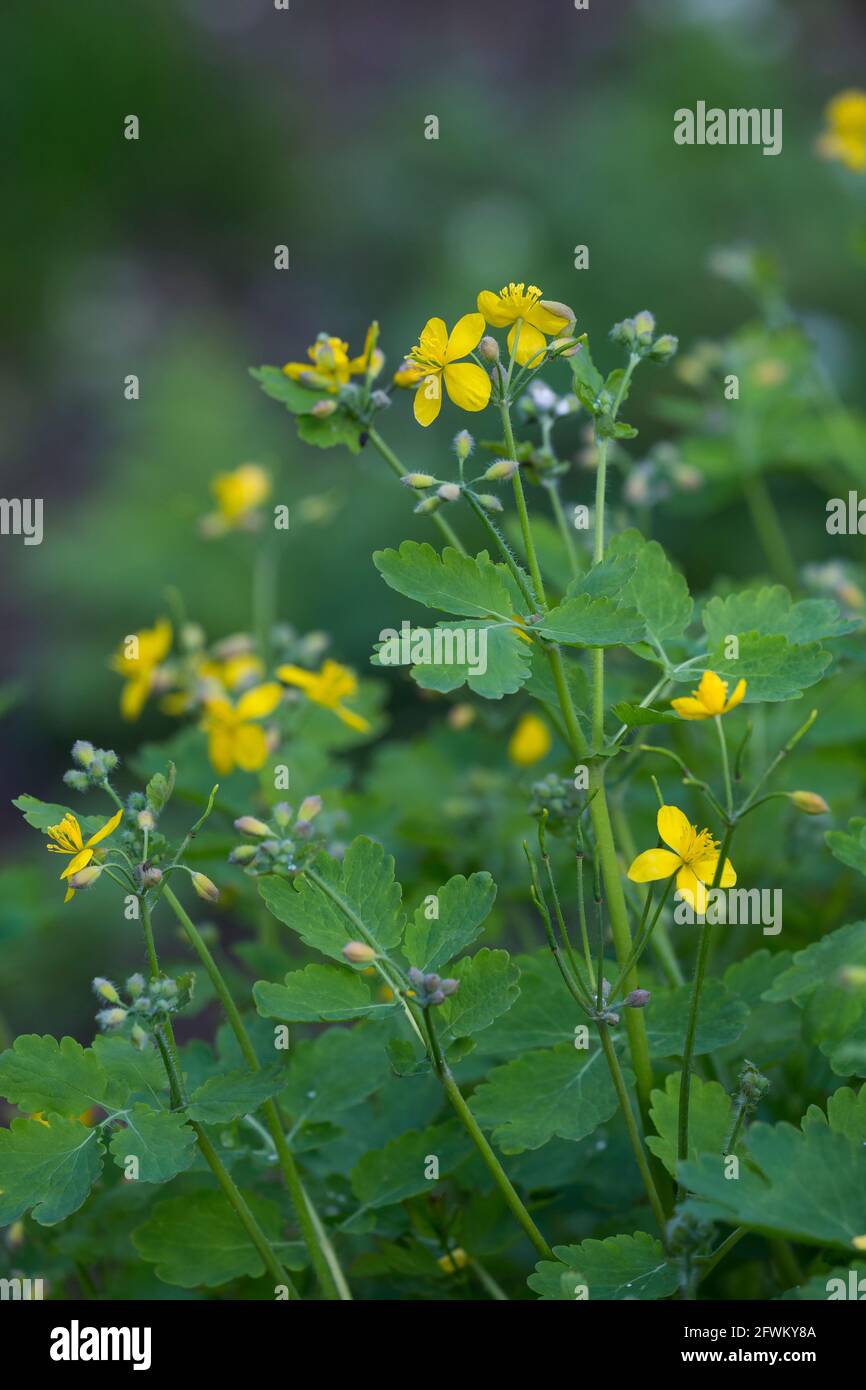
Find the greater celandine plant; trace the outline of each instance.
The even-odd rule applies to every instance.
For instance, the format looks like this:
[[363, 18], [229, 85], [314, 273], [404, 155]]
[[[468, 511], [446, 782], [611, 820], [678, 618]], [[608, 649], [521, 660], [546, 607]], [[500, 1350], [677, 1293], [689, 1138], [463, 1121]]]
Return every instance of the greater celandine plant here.
[[[374, 322], [357, 357], [343, 340], [322, 332], [303, 361], [253, 373], [293, 414], [308, 444], [376, 449], [438, 531], [441, 548], [409, 540], [372, 558], [391, 591], [442, 616], [428, 629], [406, 618], [372, 644], [375, 669], [404, 664], [423, 691], [516, 702], [523, 712], [508, 749], [518, 769], [555, 754], [560, 768], [532, 788], [521, 922], [531, 913], [544, 949], [515, 958], [494, 944], [467, 953], [493, 925], [497, 887], [484, 869], [412, 886], [419, 903], [411, 916], [366, 802], [332, 813], [328, 793], [307, 792], [297, 808], [279, 797], [279, 771], [305, 741], [298, 717], [324, 717], [322, 775], [336, 728], [351, 743], [379, 732], [377, 699], [355, 674], [276, 622], [276, 569], [270, 540], [257, 537], [271, 485], [256, 464], [219, 477], [205, 535], [247, 530], [266, 559], [254, 567], [253, 629], [212, 647], [182, 613], [159, 621], [114, 658], [129, 719], [154, 695], [169, 713], [197, 718], [178, 747], [205, 772], [172, 763], [121, 799], [116, 754], [79, 741], [66, 784], [107, 799], [112, 815], [86, 816], [24, 795], [15, 803], [63, 861], [66, 898], [111, 884], [142, 934], [144, 968], [120, 987], [98, 976], [99, 1032], [91, 1046], [26, 1035], [0, 1057], [0, 1093], [22, 1113], [0, 1137], [0, 1222], [83, 1223], [113, 1189], [106, 1150], [126, 1181], [179, 1188], [138, 1215], [132, 1244], [165, 1282], [206, 1289], [259, 1278], [264, 1296], [340, 1298], [403, 1277], [424, 1297], [517, 1297], [523, 1277], [542, 1299], [692, 1297], [746, 1234], [767, 1241], [777, 1288], [807, 1281], [794, 1247], [813, 1251], [815, 1277], [866, 1249], [865, 1099], [844, 1086], [795, 1125], [755, 1120], [775, 1057], [729, 1059], [752, 1011], [794, 1002], [814, 1020], [844, 1003], [826, 1054], [840, 1076], [864, 1071], [857, 1031], [866, 1006], [866, 924], [845, 925], [794, 956], [756, 951], [723, 990], [709, 976], [719, 922], [762, 927], [760, 887], [737, 880], [737, 850], [771, 801], [816, 818], [830, 810], [818, 791], [778, 788], [775, 774], [815, 723], [815, 710], [759, 758], [751, 750], [753, 708], [798, 699], [828, 671], [833, 643], [857, 629], [830, 599], [797, 601], [780, 585], [716, 595], [704, 603], [698, 635], [689, 588], [656, 540], [608, 526], [607, 475], [637, 431], [621, 417], [639, 367], [670, 362], [678, 347], [645, 310], [613, 327], [623, 364], [602, 374], [570, 307], [513, 282], [455, 322], [429, 318], [392, 382], [411, 392], [418, 426], [435, 427], [445, 398], [472, 415], [495, 411], [494, 438], [478, 444], [465, 428], [456, 435], [449, 478], [406, 468], [379, 430], [392, 393], [377, 384], [386, 364]], [[177, 896], [185, 881], [209, 908], [231, 894], [196, 866], [199, 841], [222, 819], [242, 838], [228, 848], [240, 916], [260, 905], [252, 967], [286, 956], [282, 979], [258, 978], [249, 998]], [[585, 1198], [559, 1177], [567, 1154], [598, 1133], [622, 1135], [637, 1189], [621, 1173], [624, 1232], [597, 1238], [551, 1246], [552, 1227], [575, 1233], [583, 1216], [553, 1209], [544, 1194], [564, 1185], [558, 1208]], [[216, 1050], [177, 1042], [174, 1023], [193, 1006], [194, 974], [162, 969], [154, 918], [173, 916], [226, 1020]], [[594, 503], [564, 502], [568, 463], [556, 454], [557, 425], [581, 412], [590, 426]], [[173, 837], [159, 828], [170, 801], [200, 799], [208, 760], [217, 777], [198, 818]], [[651, 774], [658, 842], [641, 849], [631, 823]], [[827, 839], [842, 862], [866, 870], [860, 823]], [[301, 968], [273, 934], [277, 922], [318, 957]], [[689, 979], [672, 927], [698, 927]], [[490, 1266], [515, 1239], [518, 1277], [506, 1262], [504, 1281]], [[292, 1047], [289, 1027], [326, 1026]], [[465, 536], [482, 533], [487, 548], [474, 554]], [[550, 1153], [550, 1180], [530, 1158]], [[675, 743], [645, 743], [650, 726]], [[475, 717], [464, 700], [454, 729]], [[550, 517], [529, 505], [542, 495]]]

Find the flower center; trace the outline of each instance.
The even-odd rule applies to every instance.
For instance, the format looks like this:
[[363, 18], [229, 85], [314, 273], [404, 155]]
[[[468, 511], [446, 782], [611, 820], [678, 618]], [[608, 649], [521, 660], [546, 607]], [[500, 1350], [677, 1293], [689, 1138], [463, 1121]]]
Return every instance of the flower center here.
[[680, 850], [682, 860], [686, 865], [708, 859], [717, 854], [719, 845], [708, 829], [697, 830], [696, 826], [691, 826]]

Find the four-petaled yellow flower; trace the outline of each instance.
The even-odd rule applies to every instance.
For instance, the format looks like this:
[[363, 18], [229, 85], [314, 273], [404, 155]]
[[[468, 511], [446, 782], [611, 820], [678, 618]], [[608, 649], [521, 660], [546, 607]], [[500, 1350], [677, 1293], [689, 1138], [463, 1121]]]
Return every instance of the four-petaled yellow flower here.
[[367, 719], [343, 704], [344, 698], [353, 696], [358, 691], [358, 682], [354, 672], [328, 658], [317, 673], [292, 665], [284, 665], [276, 669], [276, 676], [287, 684], [301, 689], [311, 701], [334, 712], [341, 721], [349, 727], [359, 732], [367, 732], [372, 727]]
[[437, 317], [429, 319], [409, 357], [410, 364], [417, 366], [423, 374], [414, 396], [414, 415], [419, 424], [426, 427], [435, 420], [441, 409], [443, 381], [450, 398], [455, 405], [467, 411], [481, 411], [489, 402], [491, 391], [491, 380], [478, 364], [459, 361], [475, 350], [484, 332], [485, 324], [482, 313], [463, 315], [449, 335], [444, 321]]
[[521, 365], [537, 362], [546, 349], [546, 336], [557, 337], [574, 324], [574, 316], [567, 306], [542, 299], [542, 292], [537, 286], [511, 282], [500, 290], [499, 294], [489, 291], [479, 292], [477, 306], [480, 313], [491, 326], [499, 328], [511, 325], [507, 338], [508, 350], [512, 353], [517, 339], [516, 361]]
[[137, 719], [154, 684], [155, 672], [169, 651], [172, 639], [171, 624], [165, 619], [159, 619], [153, 628], [144, 630], [127, 638], [111, 661], [112, 669], [125, 678], [126, 682], [121, 693], [120, 709], [124, 719], [131, 720]]
[[378, 325], [374, 323], [368, 328], [362, 353], [354, 358], [350, 358], [348, 343], [325, 333], [319, 333], [315, 343], [308, 348], [309, 363], [288, 362], [282, 369], [287, 376], [305, 386], [335, 394], [355, 375], [363, 374], [373, 378], [380, 372], [384, 362], [384, 355], [375, 345], [378, 334]]
[[256, 463], [244, 463], [233, 471], [219, 474], [212, 480], [211, 488], [217, 503], [217, 514], [206, 517], [203, 524], [207, 535], [222, 535], [228, 530], [245, 527], [271, 493], [271, 478], [267, 471]]
[[550, 750], [552, 743], [551, 733], [547, 723], [534, 713], [527, 713], [520, 719], [508, 743], [508, 757], [518, 766], [529, 766], [543, 759]]
[[[95, 846], [114, 831], [122, 818], [123, 810], [119, 809], [112, 818], [84, 842], [80, 825], [74, 814], [67, 812], [58, 824], [48, 827], [47, 832], [52, 842], [47, 845], [47, 851], [72, 856], [71, 860], [60, 876], [62, 881], [67, 880], [89, 864], [93, 858]], [[74, 889], [68, 884], [64, 902], [68, 902], [74, 895]]]
[[256, 771], [264, 765], [268, 752], [268, 743], [265, 733], [256, 721], [266, 718], [275, 710], [282, 697], [282, 687], [275, 682], [266, 682], [245, 692], [234, 705], [226, 697], [218, 696], [206, 700], [203, 727], [209, 736], [209, 755], [214, 770], [221, 775], [228, 775], [236, 766], [245, 771]]
[[[634, 882], [643, 883], [669, 878], [676, 873], [676, 889], [698, 914], [706, 912], [708, 897], [706, 885], [713, 885], [719, 858], [719, 846], [707, 828], [699, 831], [688, 820], [680, 809], [672, 805], [665, 805], [658, 810], [657, 825], [659, 836], [669, 848], [650, 849], [637, 856], [628, 870], [628, 878]], [[726, 858], [718, 887], [728, 888], [736, 885], [736, 875], [730, 862]]]
[[838, 94], [830, 102], [825, 110], [826, 128], [817, 141], [818, 152], [825, 158], [835, 160], [854, 172], [866, 172], [866, 92], [858, 89], [848, 89]]
[[670, 702], [676, 713], [685, 720], [701, 720], [725, 714], [737, 706], [743, 700], [748, 685], [744, 679], [739, 680], [731, 696], [727, 697], [728, 684], [712, 671], [705, 671], [698, 687], [691, 697], [677, 697]]

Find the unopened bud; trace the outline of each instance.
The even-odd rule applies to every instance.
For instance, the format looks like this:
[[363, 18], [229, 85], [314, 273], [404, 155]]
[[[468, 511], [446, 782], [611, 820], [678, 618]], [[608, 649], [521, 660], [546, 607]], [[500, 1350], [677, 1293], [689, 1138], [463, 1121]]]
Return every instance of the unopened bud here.
[[70, 887], [76, 891], [82, 891], [91, 887], [97, 880], [103, 871], [102, 866], [92, 864], [83, 868], [69, 878], [68, 882]]
[[669, 359], [676, 354], [678, 347], [678, 338], [670, 334], [666, 334], [661, 336], [655, 341], [649, 354], [650, 359], [654, 361], [664, 361]]
[[125, 983], [125, 987], [128, 994], [132, 999], [136, 999], [143, 993], [146, 981], [141, 973], [136, 972], [127, 979]]
[[323, 804], [321, 796], [317, 795], [313, 795], [305, 798], [302, 802], [298, 812], [298, 819], [302, 821], [311, 821], [320, 813]]
[[153, 887], [160, 883], [163, 877], [162, 872], [157, 866], [149, 863], [144, 863], [138, 866], [138, 877], [143, 887]]
[[633, 989], [623, 1000], [624, 1007], [635, 1008], [642, 1008], [646, 1006], [652, 996], [649, 991], [641, 988]]
[[460, 499], [461, 492], [461, 488], [455, 483], [448, 482], [441, 485], [437, 490], [437, 496], [443, 501], [451, 503], [455, 502]]
[[270, 827], [261, 820], [249, 815], [245, 815], [234, 820], [234, 828], [240, 833], [253, 836], [262, 837], [268, 836], [271, 832]]
[[654, 315], [647, 309], [634, 316], [634, 330], [641, 344], [647, 346], [651, 343], [656, 326]]
[[561, 302], [545, 299], [541, 299], [540, 306], [557, 316], [565, 318], [567, 322], [569, 332], [575, 321], [575, 313], [571, 307]]
[[376, 951], [370, 946], [364, 942], [354, 940], [347, 943], [342, 949], [343, 956], [350, 964], [366, 964], [376, 959]]
[[486, 481], [504, 481], [512, 478], [520, 466], [518, 460], [501, 459], [491, 464], [482, 476]]
[[316, 419], [325, 419], [334, 414], [337, 408], [336, 401], [329, 399], [322, 399], [315, 403], [310, 412]]
[[478, 345], [478, 353], [482, 360], [491, 364], [499, 361], [500, 355], [500, 350], [499, 345], [495, 338], [489, 335], [485, 335], [480, 341]]
[[375, 409], [379, 410], [388, 408], [391, 404], [391, 399], [388, 392], [378, 389], [371, 393], [371, 403]]
[[219, 898], [219, 890], [214, 882], [207, 875], [197, 871], [191, 874], [191, 878], [193, 886], [198, 896], [204, 900], [211, 902], [217, 902]]
[[474, 708], [470, 704], [462, 703], [453, 706], [449, 711], [447, 721], [450, 727], [456, 730], [463, 730], [472, 724], [476, 716]]
[[271, 816], [280, 828], [287, 828], [291, 822], [293, 815], [292, 807], [286, 802], [280, 802], [271, 808]]
[[144, 1051], [148, 1047], [149, 1041], [148, 1034], [139, 1024], [135, 1024], [131, 1030], [130, 1037], [133, 1044], [139, 1051]]
[[460, 980], [453, 978], [446, 978], [441, 981], [439, 988], [446, 997], [452, 995], [457, 992], [460, 987]]
[[475, 440], [468, 430], [462, 429], [455, 437], [453, 441], [453, 447], [456, 455], [459, 461], [464, 462], [473, 452], [475, 445]]
[[499, 498], [492, 494], [479, 494], [477, 499], [484, 509], [493, 512], [502, 512], [504, 508]]
[[829, 812], [830, 808], [827, 802], [818, 794], [810, 791], [799, 790], [789, 793], [789, 800], [802, 812], [809, 815], [821, 815]]
[[548, 346], [549, 353], [558, 357], [564, 357], [569, 358], [575, 356], [580, 349], [581, 344], [578, 339], [570, 337], [561, 337], [551, 341]]
[[99, 1026], [105, 1030], [110, 1031], [121, 1027], [125, 1021], [127, 1016], [127, 1011], [122, 1008], [114, 1008], [99, 1011], [96, 1016]]
[[429, 497], [418, 503], [414, 510], [414, 514], [429, 515], [436, 511], [442, 505], [439, 497]]
[[436, 480], [433, 476], [425, 473], [413, 472], [402, 476], [400, 480], [403, 485], [415, 489], [425, 489], [433, 486]]
[[152, 812], [148, 807], [138, 812], [136, 819], [136, 823], [140, 829], [150, 831], [154, 829], [156, 825], [156, 820]]
[[243, 866], [252, 862], [256, 857], [258, 853], [258, 847], [251, 844], [243, 844], [233, 848], [230, 852], [228, 858], [230, 863]]
[[120, 997], [116, 988], [110, 980], [102, 977], [95, 977], [92, 982], [92, 987], [97, 997], [104, 1000], [109, 1003], [119, 1005], [121, 1002]]
[[95, 752], [93, 744], [88, 741], [82, 740], [76, 740], [72, 747], [71, 754], [73, 758], [82, 767], [87, 768], [93, 760]]

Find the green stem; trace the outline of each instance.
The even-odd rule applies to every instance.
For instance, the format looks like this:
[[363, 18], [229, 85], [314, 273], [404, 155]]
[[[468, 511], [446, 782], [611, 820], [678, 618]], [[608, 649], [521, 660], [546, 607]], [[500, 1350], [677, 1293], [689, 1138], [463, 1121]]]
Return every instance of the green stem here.
[[[403, 467], [395, 453], [380, 435], [376, 429], [371, 426], [368, 430], [368, 440], [376, 449], [398, 478], [405, 476], [408, 470]], [[446, 541], [460, 553], [466, 555], [467, 551], [448, 521], [441, 515], [440, 511], [432, 512], [431, 519], [443, 535]]]
[[716, 715], [714, 719], [719, 739], [722, 771], [725, 791], [725, 801], [727, 817], [729, 820], [733, 813], [733, 795], [727, 745], [724, 729], [722, 723], [722, 716]]
[[[309, 1251], [318, 1280], [325, 1298], [334, 1300], [351, 1297], [344, 1279], [335, 1280], [332, 1270], [339, 1267], [336, 1255], [331, 1248], [320, 1222], [312, 1218], [310, 1201], [304, 1190], [294, 1158], [287, 1144], [274, 1100], [268, 1100], [261, 1108], [276, 1149], [284, 1179], [302, 1235]], [[170, 887], [163, 888], [163, 895], [180, 923], [189, 942], [200, 959], [220, 1001], [243, 1056], [251, 1071], [261, 1070], [259, 1061], [240, 1014], [223, 976], [204, 940]], [[326, 1255], [323, 1242], [330, 1247]]]
[[[700, 1000], [709, 952], [713, 924], [705, 919], [701, 932], [691, 993], [686, 1034], [683, 1051], [679, 1098], [678, 1123], [678, 1161], [684, 1161], [688, 1159], [689, 1103], [691, 1072]], [[721, 880], [734, 829], [734, 825], [727, 825], [711, 887], [718, 887]]]
[[796, 568], [785, 533], [765, 481], [759, 472], [746, 477], [743, 484], [746, 501], [764, 553], [776, 578], [793, 590], [797, 587], [798, 580]]
[[[547, 604], [545, 589], [538, 561], [527, 508], [521, 475], [519, 466], [513, 476], [513, 486], [523, 542], [530, 574], [534, 588], [537, 602], [542, 608], [546, 608]], [[517, 454], [507, 400], [500, 404], [500, 410], [507, 452], [510, 460], [517, 461]]]
[[665, 1212], [651, 1172], [618, 1057], [605, 1023], [598, 1022], [598, 1031], [607, 1062], [625, 1121], [629, 1139], [655, 1219], [664, 1238], [666, 1227]]

